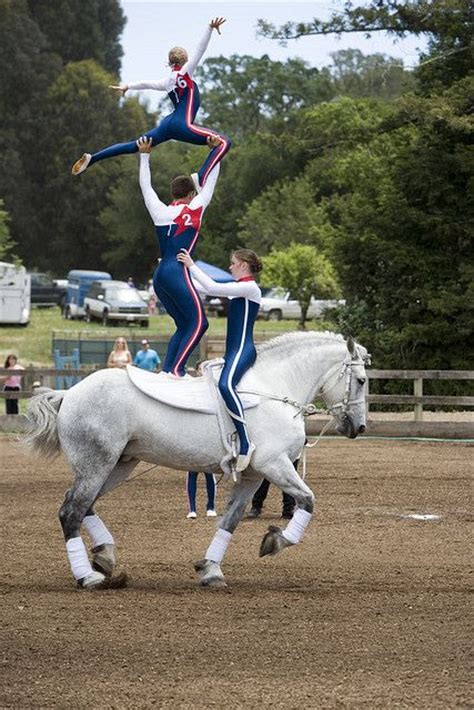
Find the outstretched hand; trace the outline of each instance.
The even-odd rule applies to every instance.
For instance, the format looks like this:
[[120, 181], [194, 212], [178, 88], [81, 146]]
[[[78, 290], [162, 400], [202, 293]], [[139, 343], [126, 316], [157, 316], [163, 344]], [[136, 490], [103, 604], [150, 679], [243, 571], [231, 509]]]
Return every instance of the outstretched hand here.
[[126, 92], [127, 92], [129, 88], [127, 84], [123, 84], [119, 85], [109, 85], [108, 89], [109, 88], [112, 89], [118, 92], [122, 96], [124, 96]]
[[137, 141], [137, 143], [138, 149], [140, 153], [151, 153], [152, 147], [152, 138], [148, 138], [145, 136], [141, 136]]
[[220, 29], [220, 27], [226, 22], [225, 18], [221, 17], [216, 17], [216, 18], [210, 21], [210, 27], [218, 32], [218, 34], [221, 34]]
[[181, 249], [178, 253], [176, 257], [178, 261], [182, 263], [189, 269], [194, 265], [194, 261], [193, 260], [189, 254], [186, 249]]

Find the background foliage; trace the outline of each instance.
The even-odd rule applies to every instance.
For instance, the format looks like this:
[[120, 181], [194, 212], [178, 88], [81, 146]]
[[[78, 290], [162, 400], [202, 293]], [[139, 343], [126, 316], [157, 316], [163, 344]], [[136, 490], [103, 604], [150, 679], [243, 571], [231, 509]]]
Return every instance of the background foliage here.
[[[284, 42], [303, 35], [386, 31], [397, 37], [411, 33], [428, 37], [428, 49], [415, 70], [405, 70], [399, 61], [381, 54], [363, 55], [358, 49], [335, 52], [329, 65], [320, 70], [299, 59], [273, 63], [268, 56], [208, 57], [197, 74], [203, 100], [199, 121], [232, 136], [234, 146], [226, 158], [216, 193], [204, 223], [197, 257], [226, 268], [230, 248], [249, 246], [265, 256], [278, 252], [282, 264], [291, 257], [291, 248], [310, 248], [328, 265], [348, 305], [339, 312], [340, 329], [354, 333], [372, 352], [378, 366], [470, 368], [473, 290], [472, 237], [472, 20], [467, 0], [419, 0], [411, 4], [375, 0], [359, 5], [348, 3], [328, 21], [292, 22], [278, 29], [261, 20], [260, 33]], [[117, 0], [60, 0], [52, 4], [29, 0], [0, 0], [0, 199], [0, 245], [4, 255], [18, 255], [26, 265], [63, 277], [70, 268], [102, 268], [143, 282], [151, 275], [157, 255], [153, 230], [138, 189], [136, 156], [128, 156], [100, 163], [73, 180], [69, 166], [83, 152], [137, 136], [158, 119], [134, 98], [121, 101], [106, 87], [120, 76], [120, 35], [126, 22]], [[198, 168], [206, 152], [196, 147], [170, 142], [152, 153], [152, 171], [155, 188], [165, 201], [172, 176]], [[315, 265], [309, 279], [315, 284]]]

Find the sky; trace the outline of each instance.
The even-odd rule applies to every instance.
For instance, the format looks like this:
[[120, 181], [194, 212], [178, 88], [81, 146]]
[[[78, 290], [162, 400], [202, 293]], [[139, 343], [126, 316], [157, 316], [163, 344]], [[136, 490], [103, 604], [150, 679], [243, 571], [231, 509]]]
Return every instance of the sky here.
[[[341, 0], [323, 0], [314, 2], [242, 1], [221, 0], [217, 2], [192, 2], [152, 0], [120, 0], [127, 22], [122, 38], [123, 50], [121, 81], [128, 82], [157, 79], [168, 75], [167, 54], [170, 47], [177, 45], [183, 46], [191, 52], [200, 39], [209, 20], [217, 16], [224, 16], [226, 20], [220, 36], [214, 31], [205, 58], [219, 55], [246, 54], [257, 57], [267, 53], [272, 60], [284, 61], [288, 58], [300, 57], [319, 69], [331, 63], [330, 53], [345, 48], [358, 48], [365, 54], [380, 52], [402, 59], [407, 68], [416, 65], [419, 49], [424, 49], [426, 44], [422, 37], [411, 37], [395, 42], [384, 33], [374, 33], [369, 40], [361, 33], [346, 35], [339, 39], [334, 35], [306, 37], [288, 42], [287, 47], [282, 47], [274, 40], [256, 38], [257, 19], [262, 18], [279, 26], [288, 21], [308, 21], [314, 18], [328, 19], [333, 11], [342, 8]], [[156, 101], [149, 101], [152, 108], [160, 97], [154, 92], [147, 92], [149, 98], [156, 96]]]

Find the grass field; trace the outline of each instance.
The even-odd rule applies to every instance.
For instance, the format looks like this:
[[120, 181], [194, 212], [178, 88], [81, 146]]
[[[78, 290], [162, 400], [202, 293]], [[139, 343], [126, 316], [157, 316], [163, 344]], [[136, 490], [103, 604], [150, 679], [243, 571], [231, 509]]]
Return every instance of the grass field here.
[[[123, 326], [111, 326], [106, 328], [100, 323], [87, 323], [83, 321], [67, 321], [62, 318], [58, 308], [32, 309], [31, 320], [28, 326], [0, 326], [0, 363], [2, 367], [7, 354], [15, 352], [21, 365], [51, 366], [53, 362], [52, 355], [52, 331], [86, 332], [96, 332], [105, 339], [122, 335], [126, 337], [146, 337], [151, 339], [155, 336], [171, 335], [174, 331], [174, 323], [168, 315], [157, 315], [150, 318], [150, 327], [146, 329]], [[298, 329], [297, 321], [288, 320], [277, 322], [270, 322], [259, 320], [255, 326], [255, 333], [274, 335]], [[208, 333], [209, 337], [225, 337], [227, 318], [209, 318], [210, 327]], [[334, 324], [324, 321], [309, 321], [306, 328], [319, 330], [334, 329]]]

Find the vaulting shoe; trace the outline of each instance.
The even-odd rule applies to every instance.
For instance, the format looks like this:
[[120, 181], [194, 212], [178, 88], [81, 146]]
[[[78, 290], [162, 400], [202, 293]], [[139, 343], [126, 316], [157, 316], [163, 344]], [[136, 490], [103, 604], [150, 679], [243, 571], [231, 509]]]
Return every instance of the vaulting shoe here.
[[71, 173], [74, 175], [78, 175], [86, 170], [90, 162], [91, 158], [91, 154], [85, 153], [74, 163], [71, 169]]
[[197, 515], [195, 511], [192, 511], [188, 513], [186, 517], [188, 518], [186, 519], [196, 519], [197, 517]]
[[217, 512], [213, 509], [208, 509], [206, 513], [207, 517], [217, 517]]
[[190, 175], [193, 182], [197, 195], [198, 194], [202, 191], [202, 187], [199, 182], [199, 177], [197, 173], [194, 173]]
[[249, 466], [251, 458], [255, 450], [255, 444], [251, 443], [250, 444], [247, 454], [239, 454], [236, 464], [235, 468], [236, 472], [241, 472], [245, 470]]

